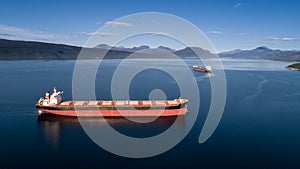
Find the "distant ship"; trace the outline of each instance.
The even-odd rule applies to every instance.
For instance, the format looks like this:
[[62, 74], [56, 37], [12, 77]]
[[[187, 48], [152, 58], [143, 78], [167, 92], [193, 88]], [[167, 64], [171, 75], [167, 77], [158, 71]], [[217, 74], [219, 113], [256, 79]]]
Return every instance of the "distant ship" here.
[[104, 100], [94, 101], [62, 101], [62, 96], [63, 92], [58, 92], [55, 87], [53, 92], [50, 96], [50, 92], [46, 92], [45, 98], [41, 98], [35, 106], [38, 110], [40, 114], [44, 113], [49, 114], [65, 116], [94, 116], [111, 117], [134, 116], [173, 116], [184, 115], [188, 113], [187, 106], [188, 100], [179, 98], [172, 100], [114, 100], [108, 101]]
[[194, 65], [193, 68], [194, 71], [202, 72], [207, 73], [211, 73], [212, 71], [212, 67], [210, 66], [209, 65], [204, 67], [204, 68]]

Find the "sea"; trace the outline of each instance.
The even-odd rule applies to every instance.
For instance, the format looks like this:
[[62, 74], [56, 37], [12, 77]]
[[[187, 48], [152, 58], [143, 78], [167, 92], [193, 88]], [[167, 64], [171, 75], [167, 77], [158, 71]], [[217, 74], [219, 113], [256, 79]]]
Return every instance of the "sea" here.
[[[122, 60], [114, 59], [105, 59], [99, 64], [92, 82], [96, 99], [101, 100], [109, 100], [115, 98], [118, 93], [113, 93], [112, 83], [130, 84], [123, 89], [131, 100], [146, 100], [157, 97], [162, 97], [172, 100], [179, 97], [187, 97], [189, 113], [182, 117], [168, 117], [160, 118], [148, 123], [135, 122], [125, 118], [88, 118], [82, 120], [89, 123], [91, 127], [107, 123], [117, 132], [132, 138], [143, 139], [162, 134], [174, 125], [180, 130], [188, 131], [186, 135], [177, 144], [162, 152], [148, 157], [127, 157], [111, 151], [97, 143], [86, 131], [77, 117], [63, 117], [44, 115], [40, 115], [35, 107], [35, 103], [48, 91], [52, 91], [54, 86], [63, 93], [64, 100], [73, 100], [74, 84], [74, 70], [78, 61], [74, 60], [39, 60], [17, 61], [0, 61], [0, 168], [144, 168], [265, 168], [300, 168], [299, 158], [300, 154], [300, 71], [292, 71], [284, 68], [292, 62], [285, 62], [261, 60], [221, 59], [222, 65], [215, 66], [213, 72], [209, 74], [193, 71], [191, 66], [204, 64], [196, 60], [183, 60], [186, 67], [184, 68], [175, 60], [169, 60], [133, 59], [123, 64]], [[221, 118], [211, 136], [201, 144], [199, 141], [199, 137], [211, 109], [212, 101], [212, 82], [220, 75], [214, 71], [224, 72], [226, 98]], [[192, 104], [194, 100], [181, 93], [180, 81], [197, 84], [197, 90], [189, 91], [199, 96], [199, 104]], [[141, 71], [134, 73], [129, 83], [126, 78], [121, 80], [112, 78], [118, 67], [122, 67], [124, 75], [134, 67], [143, 67]], [[89, 64], [94, 64], [95, 60], [84, 60], [85, 69], [89, 69]], [[140, 147], [130, 146], [129, 152], [138, 152]], [[99, 132], [100, 141], [106, 139], [108, 134]], [[180, 76], [180, 70], [189, 71], [189, 76]], [[158, 147], [168, 143], [161, 142]], [[83, 82], [90, 80], [82, 77]], [[172, 69], [177, 75], [172, 74]], [[148, 146], [146, 141], [144, 147]], [[175, 123], [178, 119], [180, 123]]]

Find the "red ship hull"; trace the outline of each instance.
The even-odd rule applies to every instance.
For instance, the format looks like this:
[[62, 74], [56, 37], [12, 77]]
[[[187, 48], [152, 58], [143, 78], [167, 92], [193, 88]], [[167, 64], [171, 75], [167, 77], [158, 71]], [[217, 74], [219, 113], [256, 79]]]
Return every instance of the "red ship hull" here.
[[[119, 105], [114, 101], [75, 101], [63, 102], [59, 105], [44, 105], [36, 104], [36, 108], [41, 112], [48, 114], [63, 116], [83, 116], [90, 117], [88, 116], [99, 117], [112, 117], [141, 116], [154, 116], [158, 117], [167, 116], [173, 116], [184, 115], [188, 112], [187, 107], [187, 100], [181, 102], [175, 101], [145, 101], [151, 104], [146, 104], [141, 101], [132, 101], [137, 104], [132, 105], [130, 100], [127, 105], [124, 100], [124, 105]], [[110, 102], [110, 104], [104, 105], [104, 102]], [[93, 104], [89, 102], [97, 102]]]
[[185, 106], [184, 108], [168, 110], [134, 110], [136, 111], [128, 110], [77, 110], [79, 111], [71, 110], [56, 110], [38, 109], [45, 113], [56, 115], [65, 116], [87, 116], [98, 117], [96, 116], [103, 117], [120, 117], [127, 116], [125, 117], [134, 116], [149, 116], [147, 117], [154, 116], [173, 116], [184, 115], [187, 113], [187, 109]]
[[193, 68], [194, 71], [202, 72], [207, 73], [211, 72], [209, 71], [205, 68], [201, 68], [197, 67], [198, 68]]

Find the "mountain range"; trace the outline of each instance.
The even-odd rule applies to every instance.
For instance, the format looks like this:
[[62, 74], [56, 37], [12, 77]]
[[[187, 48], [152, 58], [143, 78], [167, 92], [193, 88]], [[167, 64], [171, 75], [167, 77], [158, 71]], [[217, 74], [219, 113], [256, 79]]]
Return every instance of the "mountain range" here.
[[285, 61], [300, 61], [300, 51], [292, 50], [287, 51], [279, 50], [274, 50], [264, 46], [263, 46], [250, 50], [235, 50], [227, 52], [219, 53], [219, 56], [222, 57], [236, 58], [251, 59], [264, 59], [268, 60]]
[[[44, 60], [58, 59], [63, 60], [77, 59], [78, 56], [83, 48], [81, 47], [62, 44], [57, 44], [40, 42], [24, 41], [20, 41], [0, 39], [0, 60], [33, 60], [37, 59]], [[112, 47], [106, 44], [100, 44], [92, 48], [85, 48], [85, 50], [88, 54], [84, 58], [91, 59], [97, 58], [101, 54], [106, 54], [104, 58], [107, 59], [122, 59], [127, 57], [131, 55], [132, 58], [167, 58], [165, 54], [172, 54], [184, 59], [196, 59], [198, 55], [205, 58], [210, 58], [217, 55], [207, 50], [203, 49], [199, 47], [187, 47], [183, 49], [177, 50], [168, 47], [162, 46], [155, 48], [151, 48], [148, 46], [144, 45], [137, 47], [127, 48], [122, 46], [116, 47]], [[300, 61], [300, 51], [292, 50], [287, 51], [285, 50], [274, 50], [264, 46], [250, 50], [246, 50], [236, 49], [236, 50], [219, 53], [219, 57], [229, 58], [258, 59], [262, 59], [284, 61]]]

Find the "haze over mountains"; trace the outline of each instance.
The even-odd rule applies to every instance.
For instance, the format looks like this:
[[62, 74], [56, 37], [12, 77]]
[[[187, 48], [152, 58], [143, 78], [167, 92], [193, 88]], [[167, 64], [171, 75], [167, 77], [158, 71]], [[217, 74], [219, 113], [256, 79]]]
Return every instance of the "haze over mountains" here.
[[[77, 59], [82, 47], [66, 45], [62, 44], [57, 44], [38, 42], [20, 41], [0, 39], [0, 60], [33, 60], [37, 59], [44, 60], [58, 59], [63, 60]], [[190, 59], [197, 58], [196, 53], [205, 58], [209, 58], [217, 55], [213, 54], [209, 51], [198, 47], [187, 47], [183, 49], [177, 50], [168, 47], [162, 46], [155, 48], [150, 48], [149, 46], [143, 45], [138, 47], [128, 48], [122, 46], [118, 47], [112, 47], [108, 45], [104, 44], [100, 44], [93, 48], [84, 48], [90, 54], [84, 57], [87, 59], [97, 58], [97, 55], [106, 53], [105, 59], [121, 59], [125, 58], [130, 55], [134, 55], [134, 58], [164, 58], [165, 54], [173, 54], [181, 58], [186, 59]], [[263, 59], [283, 61], [300, 61], [300, 51], [292, 51], [274, 50], [263, 46], [250, 50], [243, 50], [239, 49], [231, 51], [219, 53], [219, 57], [232, 58], [255, 59]]]

